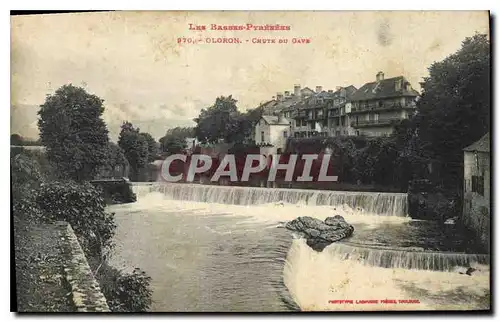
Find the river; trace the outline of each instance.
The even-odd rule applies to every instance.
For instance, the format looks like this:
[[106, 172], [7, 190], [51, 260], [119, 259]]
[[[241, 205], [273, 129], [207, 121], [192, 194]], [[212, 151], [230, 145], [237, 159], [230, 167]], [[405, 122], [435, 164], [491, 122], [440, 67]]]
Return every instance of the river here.
[[[111, 262], [114, 266], [126, 269], [139, 267], [152, 277], [153, 297], [152, 311], [213, 312], [261, 312], [307, 310], [387, 310], [488, 309], [490, 304], [489, 256], [463, 253], [462, 246], [463, 237], [451, 226], [441, 227], [432, 222], [413, 220], [406, 216], [406, 195], [391, 193], [367, 193], [237, 187], [206, 186], [194, 184], [144, 184], [133, 186], [138, 198], [137, 203], [111, 206], [107, 210], [114, 212], [117, 225], [115, 240], [116, 245]], [[302, 239], [297, 239], [282, 226], [286, 221], [306, 215], [322, 219], [339, 213], [356, 228], [352, 237], [326, 247], [321, 253], [311, 250]], [[471, 276], [458, 272], [470, 266], [478, 270]], [[419, 303], [398, 303], [401, 299]], [[382, 300], [395, 300], [396, 303], [382, 303]], [[339, 300], [353, 300], [345, 304]]]

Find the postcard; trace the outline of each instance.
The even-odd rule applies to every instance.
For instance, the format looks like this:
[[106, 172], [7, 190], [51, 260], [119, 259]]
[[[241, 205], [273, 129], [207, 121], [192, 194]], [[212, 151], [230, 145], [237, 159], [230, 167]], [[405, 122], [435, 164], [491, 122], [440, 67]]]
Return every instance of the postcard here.
[[105, 11], [11, 15], [11, 181], [16, 297], [11, 311], [25, 312], [245, 312], [474, 311], [491, 312], [490, 265], [491, 233], [491, 65], [490, 12], [482, 11]]

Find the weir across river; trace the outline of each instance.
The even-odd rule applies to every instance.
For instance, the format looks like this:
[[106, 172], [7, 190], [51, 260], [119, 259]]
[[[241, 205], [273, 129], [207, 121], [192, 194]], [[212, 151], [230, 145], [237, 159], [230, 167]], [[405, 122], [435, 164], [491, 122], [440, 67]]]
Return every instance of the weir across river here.
[[173, 183], [134, 183], [134, 191], [139, 196], [154, 192], [159, 192], [174, 200], [180, 200], [239, 205], [254, 205], [281, 202], [292, 204], [302, 204], [312, 206], [328, 206], [345, 205], [355, 209], [359, 213], [403, 217], [407, 216], [408, 202], [406, 193], [359, 192], [301, 189], [271, 188], [248, 187]]
[[[365, 310], [480, 309], [489, 307], [489, 255], [467, 254], [460, 247], [464, 237], [451, 226], [443, 226], [436, 222], [413, 219], [407, 216], [407, 195], [402, 193], [355, 192], [246, 187], [174, 183], [132, 183], [138, 202], [107, 207], [114, 213], [117, 224], [116, 251], [112, 258], [116, 266], [141, 267], [152, 277], [154, 311], [278, 311], [297, 310]], [[300, 216], [309, 216], [323, 220], [337, 214], [343, 216], [354, 228], [353, 236], [328, 246], [321, 252], [313, 251], [305, 242], [284, 228], [284, 223]], [[367, 302], [362, 305], [346, 305], [333, 303], [338, 299]], [[469, 266], [478, 269], [470, 276], [464, 273]], [[385, 303], [381, 306], [384, 299], [395, 300], [395, 304]], [[398, 300], [411, 300], [416, 302], [406, 303]]]

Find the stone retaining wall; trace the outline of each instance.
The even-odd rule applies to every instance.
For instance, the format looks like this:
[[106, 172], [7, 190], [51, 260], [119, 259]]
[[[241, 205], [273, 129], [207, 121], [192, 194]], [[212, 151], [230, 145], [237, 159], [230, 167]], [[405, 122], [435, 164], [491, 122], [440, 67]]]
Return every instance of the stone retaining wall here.
[[71, 289], [71, 297], [78, 312], [110, 312], [105, 298], [101, 291], [98, 283], [94, 277], [83, 251], [71, 226], [65, 222], [57, 222], [61, 229], [61, 238], [63, 241], [63, 253], [66, 257], [64, 268], [65, 278]]

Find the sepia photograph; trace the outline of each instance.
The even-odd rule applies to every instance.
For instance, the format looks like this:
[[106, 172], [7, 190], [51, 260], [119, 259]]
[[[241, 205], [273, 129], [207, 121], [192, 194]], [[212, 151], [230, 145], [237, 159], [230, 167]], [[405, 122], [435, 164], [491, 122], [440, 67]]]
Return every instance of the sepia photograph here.
[[128, 312], [262, 313], [267, 312], [463, 312], [492, 313], [491, 252], [492, 181], [491, 16], [489, 11], [170, 11], [10, 12], [10, 91], [11, 295], [11, 311], [23, 313]]

